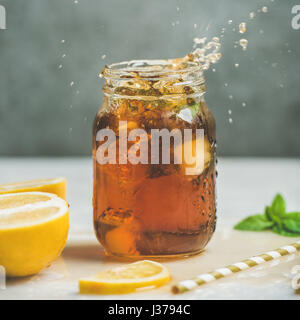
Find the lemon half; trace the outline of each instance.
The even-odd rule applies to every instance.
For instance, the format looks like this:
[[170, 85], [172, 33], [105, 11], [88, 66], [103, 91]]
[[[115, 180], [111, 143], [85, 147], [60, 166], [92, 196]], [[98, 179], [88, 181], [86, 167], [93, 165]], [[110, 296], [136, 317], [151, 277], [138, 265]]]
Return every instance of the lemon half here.
[[65, 246], [67, 238], [69, 226], [69, 222], [68, 205], [66, 201], [51, 193], [37, 192], [20, 193], [0, 195], [0, 263], [5, 269], [6, 275], [10, 277], [31, 275], [37, 273], [46, 267], [58, 257]]
[[138, 288], [153, 287], [158, 287], [170, 282], [170, 274], [168, 269], [160, 263], [147, 260], [143, 260], [120, 267], [109, 270], [88, 278], [83, 278], [79, 280], [79, 291], [83, 294], [121, 294], [133, 292]]
[[0, 185], [0, 194], [14, 193], [29, 192], [33, 192], [33, 191], [53, 193], [62, 198], [66, 199], [66, 178], [55, 178], [53, 179], [46, 179], [34, 180], [22, 182], [8, 184], [4, 184]]

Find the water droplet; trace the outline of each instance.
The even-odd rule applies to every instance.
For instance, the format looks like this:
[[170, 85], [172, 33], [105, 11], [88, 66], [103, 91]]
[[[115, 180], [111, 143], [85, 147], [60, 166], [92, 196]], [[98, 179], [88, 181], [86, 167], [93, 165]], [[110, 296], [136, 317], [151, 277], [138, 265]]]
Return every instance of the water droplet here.
[[225, 83], [224, 86], [227, 87], [228, 87], [228, 83]]
[[73, 80], [70, 84], [71, 87], [75, 84]]
[[290, 49], [286, 52], [291, 53], [292, 51]]
[[228, 112], [228, 114], [232, 115], [230, 114], [232, 114], [232, 110], [229, 109]]
[[243, 102], [242, 105], [244, 107], [246, 107], [246, 102]]
[[103, 60], [107, 57], [106, 56], [104, 53], [101, 57], [102, 61]]
[[71, 128], [69, 128], [69, 133], [71, 133], [73, 129]]
[[282, 84], [279, 85], [281, 89], [282, 88], [285, 86]]
[[177, 20], [176, 23], [176, 25], [179, 25], [180, 22]]
[[245, 33], [246, 31], [246, 24], [247, 23], [243, 22], [239, 24], [239, 32], [241, 33]]
[[80, 92], [78, 89], [76, 92], [77, 96]]
[[66, 56], [66, 54], [64, 54], [63, 53], [62, 58], [65, 58]]
[[239, 66], [239, 64], [237, 62], [234, 66], [236, 67], [234, 68], [238, 68]]
[[262, 29], [260, 30], [259, 31], [260, 34], [264, 34], [264, 32]]
[[57, 67], [60, 69], [62, 69], [63, 65], [61, 64]]
[[212, 72], [215, 72], [217, 70], [214, 68], [212, 68]]
[[74, 108], [72, 107], [74, 106], [70, 105], [70, 109]]
[[176, 9], [178, 11], [181, 9], [177, 6]]
[[268, 11], [268, 7], [267, 6], [263, 6], [262, 9], [261, 9], [263, 13], [267, 13]]
[[248, 40], [246, 39], [240, 39], [239, 43], [242, 48], [244, 51], [247, 50]]
[[74, 0], [74, 4], [78, 4], [79, 1], [78, 0]]
[[233, 120], [232, 118], [228, 118], [230, 119], [228, 120], [230, 124], [234, 121]]
[[233, 20], [228, 20], [228, 24], [231, 25], [233, 22]]
[[250, 12], [249, 17], [252, 21], [253, 18], [254, 20], [255, 14], [254, 12]]
[[233, 95], [229, 95], [229, 99], [232, 100], [233, 99]]
[[172, 22], [171, 24], [174, 28], [175, 26], [175, 22]]
[[207, 38], [205, 37], [203, 38], [194, 38], [193, 42], [196, 44], [204, 44], [206, 42]]
[[61, 40], [61, 43], [65, 43], [65, 40]]
[[198, 26], [197, 24], [194, 24], [194, 25], [195, 30]]

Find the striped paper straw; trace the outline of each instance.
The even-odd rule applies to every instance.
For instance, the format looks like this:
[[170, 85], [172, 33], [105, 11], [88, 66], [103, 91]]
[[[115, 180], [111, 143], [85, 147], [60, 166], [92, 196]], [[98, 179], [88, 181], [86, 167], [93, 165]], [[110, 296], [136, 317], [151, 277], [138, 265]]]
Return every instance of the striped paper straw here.
[[202, 274], [193, 278], [195, 279], [181, 281], [172, 287], [172, 293], [178, 294], [186, 292], [194, 289], [202, 285], [210, 282], [230, 275], [255, 266], [268, 261], [280, 258], [280, 257], [300, 251], [300, 241], [289, 245], [283, 246], [275, 250], [264, 253], [260, 255], [249, 258], [240, 262], [235, 263], [226, 267], [220, 268], [208, 273]]

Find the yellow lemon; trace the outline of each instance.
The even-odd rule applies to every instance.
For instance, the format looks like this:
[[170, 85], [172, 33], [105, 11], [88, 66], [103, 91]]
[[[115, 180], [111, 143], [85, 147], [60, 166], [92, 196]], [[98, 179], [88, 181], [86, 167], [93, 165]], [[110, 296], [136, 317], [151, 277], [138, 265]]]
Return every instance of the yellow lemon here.
[[170, 282], [170, 274], [167, 268], [160, 263], [146, 260], [135, 262], [127, 265], [102, 272], [92, 277], [80, 279], [79, 282], [79, 292], [85, 294], [121, 294], [133, 292], [138, 288], [153, 287], [158, 287]]
[[31, 192], [35, 191], [52, 193], [66, 200], [66, 178], [55, 178], [53, 179], [45, 179], [35, 180], [23, 182], [7, 184], [0, 185], [0, 194], [14, 193], [27, 192]]
[[0, 195], [0, 263], [5, 269], [7, 276], [11, 277], [32, 275], [40, 271], [51, 264], [61, 253], [66, 243], [69, 226], [69, 220], [68, 205], [66, 201], [51, 193], [37, 192], [27, 192], [23, 193], [17, 193]]

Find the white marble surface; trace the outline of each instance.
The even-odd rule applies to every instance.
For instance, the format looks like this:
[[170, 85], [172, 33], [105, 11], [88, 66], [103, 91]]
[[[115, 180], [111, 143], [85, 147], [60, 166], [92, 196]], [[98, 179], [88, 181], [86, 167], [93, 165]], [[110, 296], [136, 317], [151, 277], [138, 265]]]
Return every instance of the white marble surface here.
[[[300, 294], [296, 294], [290, 284], [290, 270], [296, 264], [300, 265], [300, 254], [291, 255], [278, 261], [265, 264], [204, 286], [192, 292], [176, 296], [170, 293], [170, 284], [159, 289], [136, 293], [124, 296], [83, 296], [78, 294], [77, 281], [79, 277], [92, 274], [120, 263], [105, 257], [103, 250], [95, 239], [92, 229], [92, 164], [90, 159], [84, 158], [39, 159], [23, 158], [0, 158], [0, 183], [4, 183], [46, 177], [65, 176], [68, 181], [68, 200], [70, 204], [70, 218], [71, 226], [68, 244], [62, 256], [49, 268], [35, 276], [18, 280], [9, 280], [5, 290], [0, 290], [0, 299], [24, 298], [51, 299], [110, 299], [114, 298], [127, 299], [238, 299], [300, 299]], [[300, 159], [256, 159], [220, 158], [218, 166], [219, 175], [217, 184], [218, 202], [218, 223], [215, 235], [203, 254], [188, 259], [164, 262], [169, 267], [173, 277], [172, 282], [185, 279], [263, 252], [300, 239], [282, 237], [269, 232], [257, 233], [232, 231], [232, 225], [247, 215], [262, 212], [264, 206], [271, 201], [276, 192], [280, 192], [287, 198], [288, 210], [300, 210]]]

